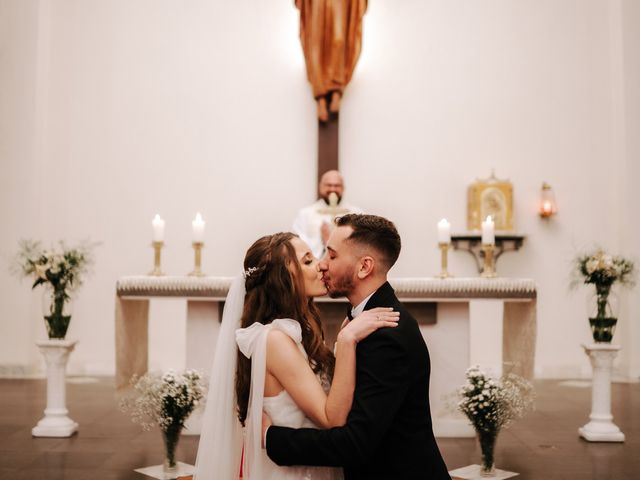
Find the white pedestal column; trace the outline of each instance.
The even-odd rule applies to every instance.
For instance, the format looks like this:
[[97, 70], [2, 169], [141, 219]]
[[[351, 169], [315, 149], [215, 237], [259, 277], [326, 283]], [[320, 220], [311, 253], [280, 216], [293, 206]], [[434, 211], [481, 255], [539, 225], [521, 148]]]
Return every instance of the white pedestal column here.
[[593, 369], [592, 392], [592, 409], [589, 422], [579, 429], [579, 433], [585, 440], [593, 442], [621, 442], [625, 441], [625, 436], [613, 422], [613, 416], [611, 412], [611, 374], [613, 361], [621, 347], [617, 345], [595, 344], [583, 345], [585, 352], [589, 356]]
[[51, 339], [42, 341], [36, 343], [44, 357], [47, 365], [47, 405], [44, 411], [45, 415], [32, 430], [32, 435], [36, 437], [68, 437], [74, 434], [78, 429], [78, 424], [69, 418], [66, 406], [66, 395], [65, 372], [69, 355], [75, 347], [77, 341]]

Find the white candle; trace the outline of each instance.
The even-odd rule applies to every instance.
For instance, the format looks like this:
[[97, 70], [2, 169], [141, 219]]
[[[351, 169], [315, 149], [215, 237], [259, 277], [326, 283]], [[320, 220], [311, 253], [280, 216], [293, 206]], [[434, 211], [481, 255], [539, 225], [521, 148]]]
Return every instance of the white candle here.
[[444, 218], [438, 222], [438, 242], [442, 244], [444, 243], [448, 244], [451, 242], [450, 223]]
[[205, 223], [202, 218], [201, 214], [198, 212], [195, 218], [192, 222], [193, 238], [193, 243], [202, 243], [204, 240], [204, 235]]
[[152, 221], [153, 233], [153, 242], [162, 242], [164, 238], [165, 221], [157, 213]]
[[495, 244], [495, 240], [494, 223], [491, 216], [487, 216], [486, 220], [482, 224], [482, 244]]

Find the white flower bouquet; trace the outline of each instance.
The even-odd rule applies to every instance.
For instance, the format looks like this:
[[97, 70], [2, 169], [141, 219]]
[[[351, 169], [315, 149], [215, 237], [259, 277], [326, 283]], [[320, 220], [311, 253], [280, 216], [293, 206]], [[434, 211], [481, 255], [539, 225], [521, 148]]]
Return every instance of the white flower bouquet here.
[[579, 255], [576, 259], [575, 262], [577, 272], [585, 284], [594, 284], [597, 286], [610, 286], [617, 282], [628, 285], [634, 283], [634, 266], [633, 262], [620, 256], [613, 256], [600, 249], [596, 251], [588, 254]]
[[466, 373], [467, 382], [460, 389], [458, 393], [460, 398], [458, 408], [470, 420], [478, 435], [482, 452], [482, 470], [488, 472], [493, 469], [494, 459], [493, 452], [497, 435], [501, 428], [507, 427], [511, 422], [520, 418], [533, 408], [533, 387], [526, 379], [514, 374], [508, 374], [497, 380], [490, 377], [477, 366], [468, 369]]
[[168, 469], [176, 468], [175, 449], [185, 422], [189, 416], [204, 398], [206, 390], [206, 383], [199, 372], [189, 369], [180, 374], [170, 370], [163, 374], [153, 373], [147, 373], [140, 377], [133, 376], [132, 383], [137, 396], [124, 397], [121, 401], [120, 405], [123, 411], [130, 411], [133, 423], [140, 423], [144, 430], [149, 430], [155, 426], [159, 426], [163, 433], [166, 452], [166, 465]]
[[15, 272], [26, 277], [32, 277], [34, 281], [32, 288], [42, 285], [51, 287], [47, 293], [45, 318], [50, 338], [64, 338], [70, 321], [71, 316], [65, 308], [70, 299], [70, 293], [80, 287], [84, 276], [93, 262], [92, 254], [93, 248], [98, 244], [85, 241], [74, 247], [68, 247], [62, 240], [55, 249], [44, 249], [39, 241], [23, 240], [19, 244], [19, 250], [12, 268]]

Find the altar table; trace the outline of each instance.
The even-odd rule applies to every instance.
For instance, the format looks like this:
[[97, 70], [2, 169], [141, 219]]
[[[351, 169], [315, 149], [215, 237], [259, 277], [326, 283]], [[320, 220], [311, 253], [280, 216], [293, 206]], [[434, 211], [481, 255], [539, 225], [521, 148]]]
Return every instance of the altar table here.
[[[463, 415], [455, 411], [455, 392], [465, 381], [464, 373], [470, 365], [479, 365], [497, 376], [511, 371], [531, 380], [533, 374], [536, 334], [536, 304], [537, 292], [534, 280], [511, 278], [446, 278], [393, 278], [389, 280], [398, 297], [417, 320], [430, 352], [431, 366], [430, 398], [435, 434], [440, 437], [473, 437], [475, 432]], [[128, 276], [118, 279], [116, 290], [116, 385], [119, 389], [127, 386], [133, 374], [143, 375], [148, 369], [148, 339], [149, 301], [158, 297], [171, 297], [183, 299], [187, 302], [186, 367], [202, 369], [212, 363], [225, 297], [232, 281], [231, 277], [147, 276]], [[346, 299], [319, 298], [317, 302], [320, 310], [327, 343], [332, 346], [338, 328], [345, 315], [347, 304]]]

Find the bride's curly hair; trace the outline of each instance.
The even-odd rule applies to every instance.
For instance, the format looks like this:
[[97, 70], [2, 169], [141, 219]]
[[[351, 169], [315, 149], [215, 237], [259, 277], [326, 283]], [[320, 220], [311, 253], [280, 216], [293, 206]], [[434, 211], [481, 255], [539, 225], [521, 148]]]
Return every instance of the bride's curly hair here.
[[[289, 232], [267, 235], [259, 239], [248, 249], [244, 262], [246, 294], [241, 322], [241, 327], [246, 328], [256, 322], [267, 324], [278, 318], [289, 318], [298, 321], [301, 326], [303, 347], [307, 353], [311, 367], [315, 373], [327, 378], [332, 377], [335, 361], [334, 356], [324, 342], [324, 337], [317, 308], [312, 299], [306, 295], [301, 267], [290, 239], [298, 236]], [[248, 406], [251, 376], [251, 361], [238, 351], [235, 387], [236, 389], [238, 417], [243, 426], [246, 419]]]

